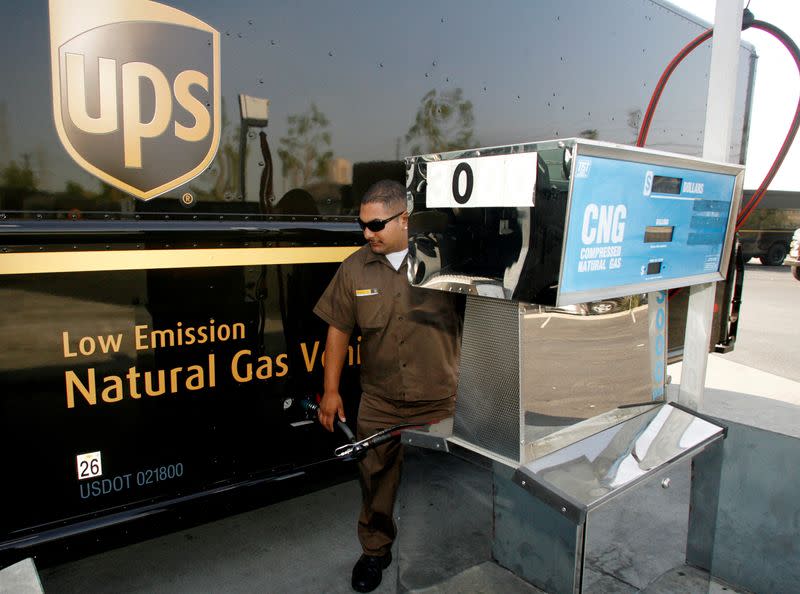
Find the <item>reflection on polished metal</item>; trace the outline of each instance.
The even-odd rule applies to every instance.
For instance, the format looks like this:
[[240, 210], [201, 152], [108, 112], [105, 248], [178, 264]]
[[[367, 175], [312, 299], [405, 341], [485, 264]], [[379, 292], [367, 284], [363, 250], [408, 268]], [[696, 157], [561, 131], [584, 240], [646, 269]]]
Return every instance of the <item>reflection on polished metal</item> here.
[[615, 408], [606, 412], [577, 423], [560, 428], [553, 432], [527, 444], [526, 459], [535, 460], [579, 441], [606, 429], [614, 426], [659, 406], [660, 402], [632, 405]]
[[[402, 22], [408, 13], [425, 13], [425, 4], [383, 5], [376, 11], [359, 11], [354, 36], [337, 36], [334, 32], [353, 28], [353, 15], [321, 2], [291, 4], [280, 8], [281, 35], [257, 30], [276, 17], [273, 7], [236, 1], [230, 6], [206, 3], [189, 10], [198, 18], [230, 36], [222, 34], [220, 93], [228, 108], [236, 104], [239, 92], [268, 89], [273, 100], [274, 118], [270, 125], [275, 139], [287, 136], [292, 106], [316, 102], [334, 124], [336, 155], [354, 162], [396, 159], [399, 151], [390, 139], [404, 137], [425, 92], [416, 81], [430, 81], [430, 88], [462, 87], [465, 99], [475, 103], [475, 120], [470, 127], [486, 139], [516, 139], [528, 129], [543, 139], [586, 132], [602, 140], [629, 143], [635, 135], [634, 122], [650, 96], [650, 79], [674, 52], [676, 38], [692, 39], [703, 27], [693, 16], [649, 0], [633, 4], [626, 0], [609, 0], [603, 3], [534, 3], [511, 0], [500, 10], [490, 4], [472, 6], [465, 16], [439, 21], [424, 35], [370, 35], [387, 22]], [[50, 61], [39, 50], [46, 32], [29, 28], [47, 16], [33, 3], [16, 3], [0, 25], [3, 39], [16, 39], [0, 69], [5, 80], [14, 80], [15, 69], [30, 71], [39, 85], [24, 92], [8, 84], [2, 95], [9, 114], [52, 114]], [[703, 46], [696, 50], [697, 59], [681, 64], [682, 76], [669, 81], [673, 92], [665, 96], [650, 137], [654, 146], [695, 155], [701, 154], [705, 95], [695, 92], [695, 81], [705, 79], [710, 50]], [[67, 181], [79, 182], [91, 195], [92, 210], [117, 209], [130, 198], [109, 202], [88, 184], [78, 166], [54, 143], [50, 126], [28, 126], [29, 146], [45, 147], [47, 159], [31, 160], [40, 186], [33, 194], [46, 210], [68, 211], [76, 202], [59, 195]], [[238, 149], [228, 136], [222, 135], [220, 152], [211, 169], [193, 181], [199, 201], [223, 201], [223, 190], [231, 190], [231, 172], [225, 151]], [[730, 161], [740, 163], [747, 125], [747, 105], [744, 99], [737, 103]], [[746, 97], [755, 55], [749, 45], [742, 44], [740, 66], [735, 78], [739, 97]], [[482, 47], [481, 62], [495, 66], [488, 81], [485, 68], [473, 68], [470, 39], [503, 39], [503, 43]], [[615, 71], [610, 85], [608, 65], [616, 62], [620, 47], [641, 48], [640, 58]], [[21, 163], [27, 144], [13, 141], [9, 147], [0, 146], [0, 164]], [[305, 38], [313, 23], [324, 23], [324, 32], [301, 51], [288, 51], [290, 40]], [[261, 172], [251, 162], [247, 172], [247, 195], [256, 203]], [[387, 60], [398, 55], [437, 56], [435, 70], [423, 72], [420, 60]], [[98, 62], [86, 59], [87, 85], [98, 75]], [[276, 191], [278, 198], [293, 187], [279, 177]], [[252, 19], [254, 29], [241, 31], [243, 11]], [[266, 43], [246, 43], [236, 32], [248, 38], [257, 32]], [[526, 23], [526, 35], [506, 35], [521, 23]], [[381, 97], [364, 112], [362, 97]], [[250, 157], [259, 153], [256, 138], [247, 146]], [[385, 94], [387, 77], [396, 82], [390, 97]], [[16, 209], [10, 191], [3, 208]], [[582, 76], [562, 75], [579, 67]], [[359, 72], [359, 85], [352, 85], [352, 73]], [[75, 4], [64, 2], [65, 11], [75, 10]], [[336, 44], [335, 56], [329, 56], [329, 44]], [[88, 114], [96, 115], [89, 96]], [[121, 3], [133, 12], [136, 3]], [[192, 93], [200, 97], [200, 89], [194, 85]], [[442, 140], [449, 144], [457, 140], [451, 136]], [[362, 58], [373, 55], [374, 65]], [[617, 17], [626, 14], [625, 24]], [[77, 21], [93, 16], [79, 15]]]
[[[494, 147], [414, 157], [407, 160], [407, 184], [409, 192], [409, 276], [413, 285], [474, 295], [549, 304], [555, 304], [563, 228], [569, 183], [568, 175], [563, 166], [564, 146], [556, 141], [499, 147]], [[428, 164], [447, 160], [483, 157], [519, 156], [527, 154], [536, 154], [535, 207], [427, 209]]]
[[[650, 353], [654, 349], [648, 331], [648, 303], [645, 295], [576, 305], [577, 311], [566, 311], [555, 308], [541, 308], [539, 313], [528, 313], [522, 318], [523, 348], [523, 373], [526, 380], [522, 385], [522, 393], [526, 444], [531, 444], [563, 427], [581, 422], [621, 406], [651, 402]], [[532, 459], [529, 451], [522, 458]]]
[[118, 250], [114, 251], [103, 251], [16, 253], [0, 255], [0, 275], [19, 274], [132, 270], [151, 270], [160, 269], [289, 264], [302, 264], [340, 262], [355, 251], [357, 247], [326, 246], [320, 247], [225, 248], [207, 249]]
[[520, 467], [514, 477], [516, 482], [577, 522], [583, 522], [586, 513], [636, 484], [647, 476], [673, 463], [687, 455], [695, 453], [712, 442], [724, 436], [724, 429], [719, 425], [698, 417], [672, 404], [665, 404], [572, 444]]
[[737, 213], [742, 190], [743, 167], [680, 155], [570, 137], [566, 139], [429, 154], [406, 159], [409, 200], [409, 279], [415, 286], [549, 305], [565, 305], [725, 279], [734, 229], [726, 223]]
[[[682, 460], [696, 455], [725, 436], [724, 427], [672, 404], [657, 403], [635, 407], [620, 408], [590, 420], [592, 427], [577, 425], [539, 441], [549, 441], [550, 452], [514, 469], [496, 462], [491, 467], [493, 484], [473, 493], [468, 501], [483, 501], [491, 495], [491, 509], [473, 511], [477, 516], [457, 522], [455, 530], [488, 526], [492, 534], [491, 559], [549, 593], [600, 592], [599, 571], [612, 578], [610, 584], [623, 577], [616, 559], [597, 562], [598, 547], [618, 545], [629, 551], [634, 544], [631, 533], [654, 535], [653, 530], [664, 529], [664, 516], [655, 511], [665, 500], [651, 497], [654, 488], [661, 492], [671, 484], [665, 472], [680, 472]], [[412, 545], [403, 545], [410, 504], [423, 500], [434, 506], [442, 503], [442, 486], [428, 476], [414, 486], [413, 497], [401, 495], [401, 543], [417, 563], [437, 547], [444, 548], [442, 534], [452, 534], [453, 517], [427, 516], [426, 528], [432, 523], [425, 541], [415, 536]], [[447, 436], [450, 427], [445, 422], [430, 427], [427, 433], [416, 431], [403, 434], [404, 443], [431, 450], [444, 448], [457, 457], [474, 463], [498, 457], [472, 447], [468, 450], [457, 447], [461, 440]], [[659, 534], [653, 547], [632, 549], [636, 554], [681, 555], [684, 545], [662, 549], [670, 541]], [[653, 573], [660, 565], [643, 564], [632, 560], [639, 584], [648, 584], [664, 570]], [[624, 510], [648, 513], [649, 523], [630, 528]], [[454, 500], [470, 486], [461, 476], [453, 478], [460, 488], [450, 499]], [[609, 517], [625, 518], [612, 533], [605, 532]], [[408, 559], [400, 572], [411, 576]], [[439, 579], [447, 570], [425, 573]], [[484, 471], [476, 469], [473, 474], [477, 477]], [[476, 464], [484, 470], [487, 464]]]
[[240, 117], [243, 124], [254, 127], [263, 127], [267, 126], [269, 118], [269, 99], [260, 97], [255, 97], [244, 94], [239, 94]]
[[656, 402], [663, 402], [663, 374], [654, 373], [653, 366], [663, 367], [664, 351], [653, 357], [660, 334], [649, 332], [649, 307], [665, 307], [655, 303], [648, 305], [647, 294], [558, 308], [517, 304], [509, 301], [468, 296], [462, 347], [461, 369], [452, 441], [512, 466], [529, 461], [651, 409]]

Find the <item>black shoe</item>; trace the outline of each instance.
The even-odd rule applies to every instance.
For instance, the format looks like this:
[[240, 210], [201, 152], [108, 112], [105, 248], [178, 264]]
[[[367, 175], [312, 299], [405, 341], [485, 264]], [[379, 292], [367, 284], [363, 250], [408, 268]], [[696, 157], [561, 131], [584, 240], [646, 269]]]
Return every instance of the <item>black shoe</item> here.
[[392, 558], [390, 551], [385, 556], [374, 556], [363, 554], [354, 566], [352, 574], [352, 585], [353, 589], [359, 592], [370, 592], [377, 588], [381, 582], [382, 576], [382, 570], [386, 568], [390, 565]]

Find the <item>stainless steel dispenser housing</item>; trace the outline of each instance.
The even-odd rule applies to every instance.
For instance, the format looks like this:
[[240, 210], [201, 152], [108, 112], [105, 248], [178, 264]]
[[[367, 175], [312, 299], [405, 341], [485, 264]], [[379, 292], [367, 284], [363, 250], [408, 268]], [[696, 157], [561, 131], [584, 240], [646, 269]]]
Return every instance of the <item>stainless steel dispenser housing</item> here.
[[529, 462], [664, 403], [666, 356], [667, 289], [724, 278], [733, 231], [732, 218], [738, 210], [743, 174], [741, 166], [707, 162], [691, 157], [581, 139], [566, 139], [412, 157], [406, 160], [409, 219], [409, 278], [414, 286], [468, 294], [456, 413], [449, 441], [514, 466]]
[[668, 289], [724, 279], [735, 227], [729, 224], [738, 210], [743, 180], [743, 167], [657, 151], [575, 138], [410, 157], [406, 160], [410, 243], [410, 281], [417, 286], [551, 306], [560, 306]]
[[581, 592], [585, 586], [585, 554], [600, 533], [588, 528], [598, 508], [647, 481], [724, 437], [724, 427], [665, 400], [668, 289], [724, 279], [742, 187], [743, 168], [681, 156], [579, 139], [568, 139], [408, 158], [406, 162], [409, 221], [409, 281], [415, 286], [467, 294], [458, 391], [454, 418], [422, 431], [403, 432], [405, 444], [454, 453], [492, 471], [492, 557], [547, 592]]

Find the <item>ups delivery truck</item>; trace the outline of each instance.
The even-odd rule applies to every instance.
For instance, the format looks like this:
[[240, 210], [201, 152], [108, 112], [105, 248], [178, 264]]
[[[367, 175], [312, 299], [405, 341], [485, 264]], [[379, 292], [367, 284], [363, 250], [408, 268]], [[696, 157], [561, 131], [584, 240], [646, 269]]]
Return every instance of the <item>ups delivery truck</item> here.
[[[378, 179], [404, 179], [403, 158], [411, 154], [573, 136], [633, 144], [651, 91], [665, 64], [705, 26], [665, 2], [649, 0], [567, 1], [318, 2], [150, 0], [34, 0], [0, 4], [0, 444], [4, 503], [0, 523], [0, 560], [3, 564], [35, 554], [42, 563], [66, 554], [80, 554], [312, 488], [320, 481], [351, 477], [351, 466], [327, 461], [343, 437], [323, 431], [299, 404], [321, 392], [326, 327], [311, 311], [341, 261], [364, 242], [355, 219], [361, 194]], [[710, 48], [707, 44], [687, 59], [669, 83], [650, 134], [649, 147], [692, 155], [701, 155]], [[756, 55], [742, 45], [730, 161], [743, 161]], [[350, 421], [356, 418], [360, 340], [355, 332], [342, 382]], [[722, 288], [719, 333], [725, 338], [729, 300]]]

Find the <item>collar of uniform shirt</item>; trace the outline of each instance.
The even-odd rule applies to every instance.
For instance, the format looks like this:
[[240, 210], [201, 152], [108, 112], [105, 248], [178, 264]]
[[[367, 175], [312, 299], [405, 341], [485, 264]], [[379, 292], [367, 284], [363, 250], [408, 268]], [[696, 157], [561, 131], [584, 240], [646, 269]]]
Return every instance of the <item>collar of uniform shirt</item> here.
[[400, 251], [387, 254], [385, 256], [394, 269], [397, 271], [399, 270], [405, 257], [408, 252], [407, 248]]

